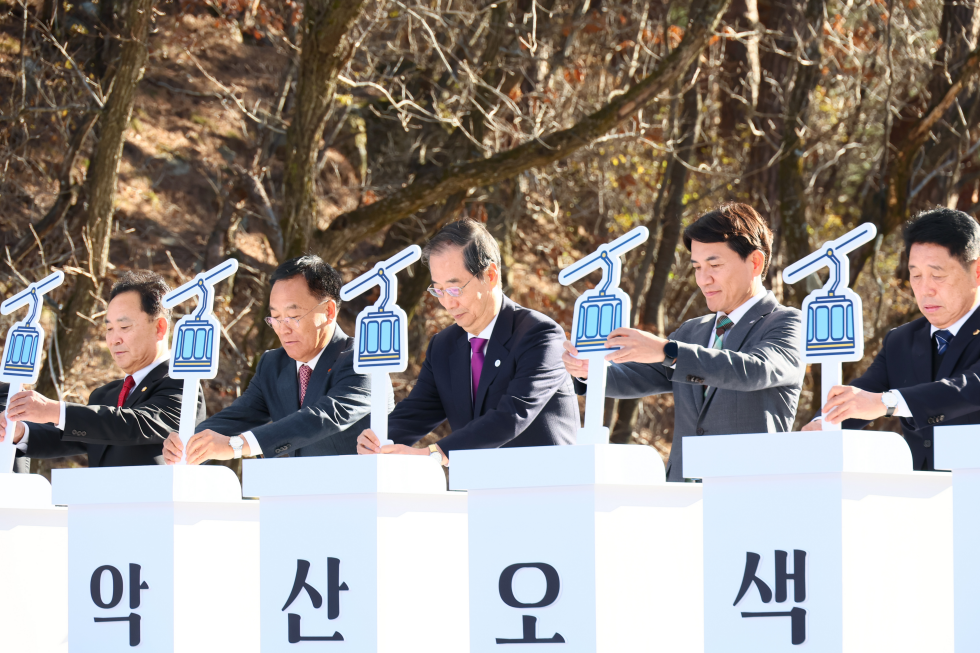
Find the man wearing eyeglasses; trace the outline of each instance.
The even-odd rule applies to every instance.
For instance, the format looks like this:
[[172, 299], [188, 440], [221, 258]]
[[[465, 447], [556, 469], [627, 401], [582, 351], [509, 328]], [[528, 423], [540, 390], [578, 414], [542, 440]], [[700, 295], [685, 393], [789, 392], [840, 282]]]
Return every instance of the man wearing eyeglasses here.
[[[564, 332], [553, 320], [540, 313], [524, 308], [502, 295], [500, 272], [500, 255], [498, 245], [483, 225], [469, 219], [445, 226], [423, 249], [423, 260], [430, 268], [432, 283], [429, 290], [456, 322], [431, 339], [417, 382], [407, 398], [400, 402], [388, 418], [388, 434], [394, 444], [382, 446], [372, 430], [364, 430], [356, 441], [358, 454], [391, 454], [432, 455], [448, 466], [451, 451], [481, 448], [574, 444], [579, 424], [578, 401], [562, 363]], [[453, 432], [426, 450], [411, 446], [447, 419]]]
[[[198, 464], [210, 459], [228, 459], [246, 456], [309, 456], [353, 454], [357, 435], [368, 426], [371, 401], [369, 377], [353, 370], [353, 338], [347, 336], [336, 323], [340, 299], [341, 276], [318, 256], [303, 256], [286, 261], [273, 273], [269, 305], [271, 316], [264, 318], [276, 333], [282, 346], [263, 355], [252, 380], [245, 392], [228, 407], [199, 425], [199, 431], [187, 442], [187, 464]], [[177, 433], [171, 433], [164, 445], [164, 458], [169, 465], [181, 461], [184, 446]], [[388, 384], [389, 406], [393, 404], [393, 395]]]

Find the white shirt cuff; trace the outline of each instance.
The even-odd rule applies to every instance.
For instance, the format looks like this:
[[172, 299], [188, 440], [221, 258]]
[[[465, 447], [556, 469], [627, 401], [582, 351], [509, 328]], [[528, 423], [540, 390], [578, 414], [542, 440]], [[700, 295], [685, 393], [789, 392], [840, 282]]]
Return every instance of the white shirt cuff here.
[[60, 409], [59, 420], [56, 426], [60, 430], [64, 431], [65, 427], [66, 415], [66, 404], [63, 400], [59, 402]]
[[24, 424], [25, 431], [23, 436], [19, 442], [15, 446], [16, 449], [21, 451], [25, 453], [27, 452], [29, 433], [29, 424], [25, 423]]
[[248, 444], [250, 451], [250, 456], [254, 457], [257, 456], [262, 455], [262, 450], [257, 440], [251, 431], [248, 431], [241, 434], [241, 436]]
[[898, 397], [898, 403], [893, 416], [908, 418], [912, 418], [912, 414], [904, 398], [898, 390], [892, 390]]

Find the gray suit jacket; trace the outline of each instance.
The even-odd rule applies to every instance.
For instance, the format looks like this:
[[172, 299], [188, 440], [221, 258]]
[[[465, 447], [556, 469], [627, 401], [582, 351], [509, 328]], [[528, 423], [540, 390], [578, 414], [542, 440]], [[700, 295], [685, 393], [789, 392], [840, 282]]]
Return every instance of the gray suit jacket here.
[[[356, 453], [356, 438], [370, 423], [371, 390], [369, 376], [357, 373], [353, 368], [353, 338], [348, 337], [338, 325], [331, 340], [326, 346], [313, 371], [302, 406], [299, 402], [299, 388], [296, 361], [290, 358], [282, 348], [265, 352], [260, 360], [255, 375], [244, 393], [225, 409], [198, 425], [197, 432], [210, 429], [225, 435], [235, 435], [251, 430], [260, 445], [264, 457], [343, 455]], [[388, 410], [394, 403], [389, 385]]]
[[[682, 436], [791, 431], [805, 371], [799, 350], [801, 335], [801, 314], [799, 310], [780, 305], [770, 291], [743, 316], [728, 334], [723, 351], [706, 347], [717, 316], [713, 314], [689, 320], [668, 337], [678, 343], [678, 357], [673, 370], [658, 364], [625, 363], [609, 365], [605, 394], [610, 397], [631, 398], [674, 392], [674, 438], [667, 469], [668, 481], [683, 481]], [[704, 396], [704, 385], [710, 387]]]

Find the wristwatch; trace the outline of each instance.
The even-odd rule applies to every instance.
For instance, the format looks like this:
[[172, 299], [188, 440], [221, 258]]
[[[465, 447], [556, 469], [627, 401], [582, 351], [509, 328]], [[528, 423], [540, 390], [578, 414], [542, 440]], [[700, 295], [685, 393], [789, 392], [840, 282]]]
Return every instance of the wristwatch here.
[[240, 436], [233, 436], [229, 438], [229, 443], [233, 450], [233, 458], [238, 459], [242, 457], [242, 451], [244, 444], [244, 439]]
[[678, 354], [678, 343], [669, 339], [663, 348], [665, 358], [662, 364], [666, 367], [669, 367], [675, 364]]
[[893, 416], [899, 402], [899, 396], [897, 392], [892, 390], [882, 393], [881, 398], [882, 403], [887, 407], [886, 416], [889, 417]]
[[429, 457], [438, 461], [441, 466], [443, 463], [443, 454], [435, 443], [428, 446], [429, 452]]

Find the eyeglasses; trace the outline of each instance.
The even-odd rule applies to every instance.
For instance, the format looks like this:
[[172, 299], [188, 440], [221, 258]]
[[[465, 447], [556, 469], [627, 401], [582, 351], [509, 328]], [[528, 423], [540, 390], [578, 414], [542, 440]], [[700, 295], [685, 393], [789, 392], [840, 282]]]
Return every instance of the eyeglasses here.
[[428, 287], [427, 290], [432, 296], [440, 298], [447, 294], [455, 298], [458, 298], [467, 285], [476, 277], [474, 276], [465, 284], [461, 287], [452, 287], [441, 289], [436, 288], [432, 286]]
[[314, 311], [320, 306], [330, 301], [330, 298], [321, 302], [309, 311], [301, 316], [297, 317], [290, 317], [276, 318], [269, 316], [264, 318], [264, 320], [268, 326], [274, 329], [278, 327], [287, 326], [293, 329], [297, 328], [302, 319]]

